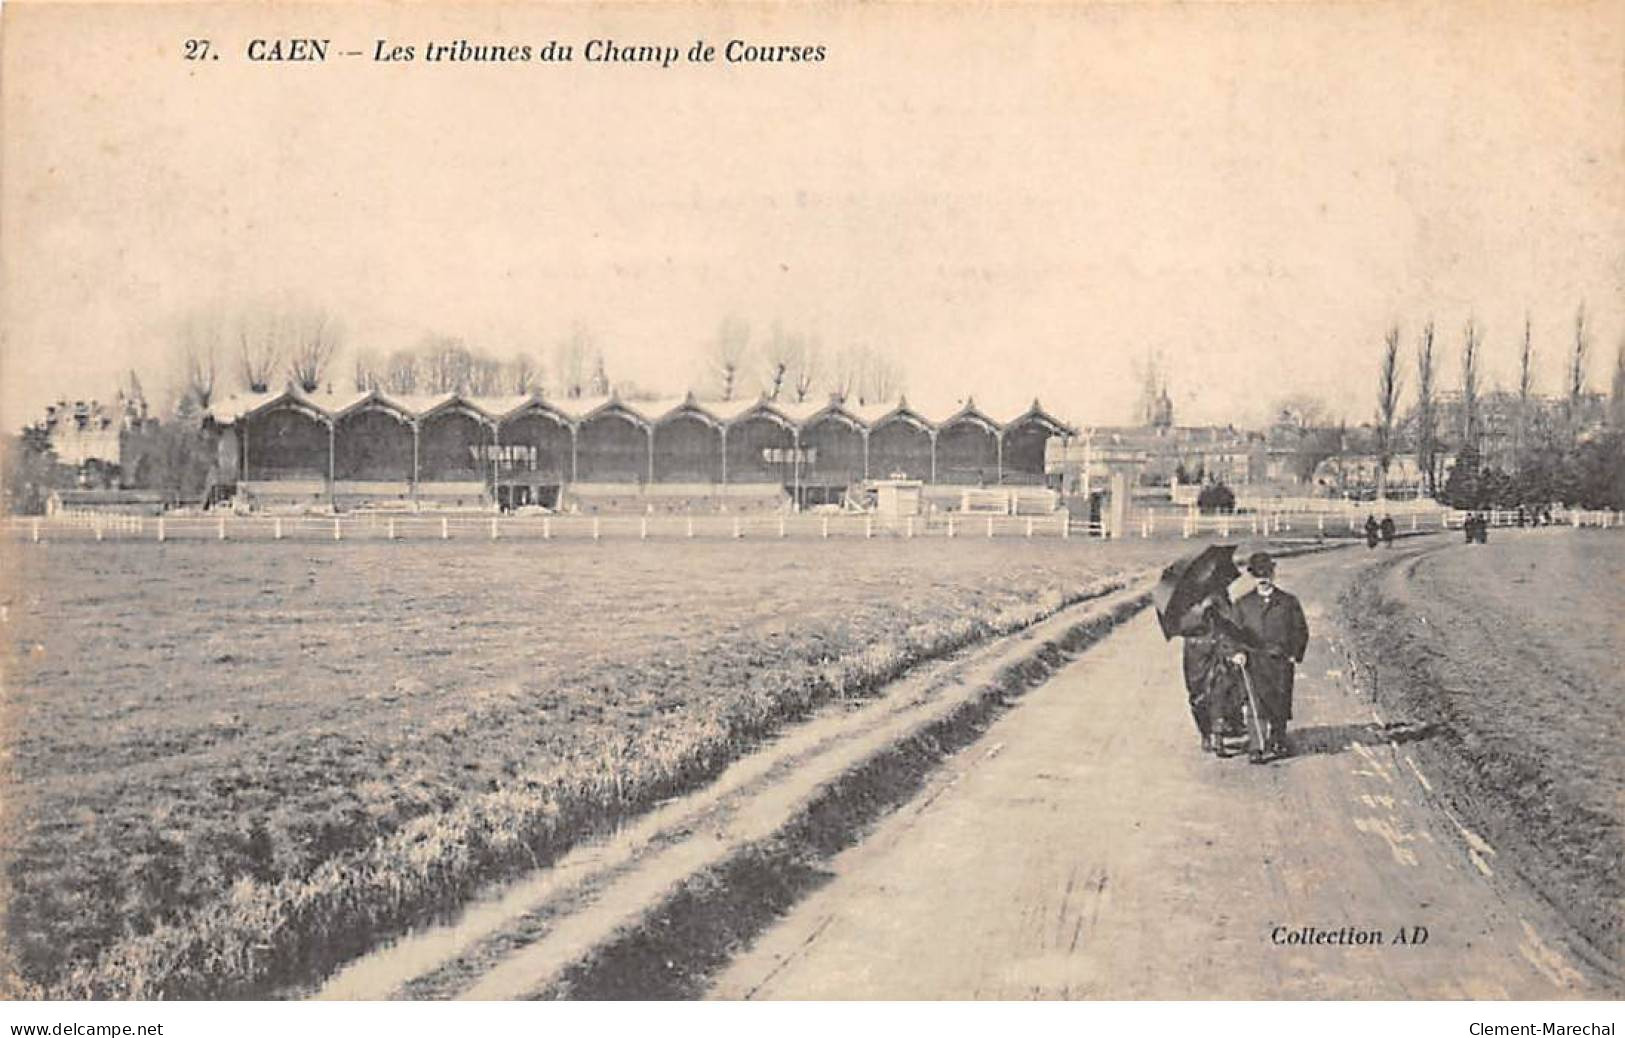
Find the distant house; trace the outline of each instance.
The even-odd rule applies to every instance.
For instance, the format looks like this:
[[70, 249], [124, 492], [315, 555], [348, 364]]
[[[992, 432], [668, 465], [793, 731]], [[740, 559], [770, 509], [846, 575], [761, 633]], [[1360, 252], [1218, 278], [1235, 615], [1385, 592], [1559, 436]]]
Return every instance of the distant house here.
[[[1380, 458], [1374, 453], [1354, 453], [1329, 457], [1318, 464], [1312, 476], [1312, 483], [1317, 494], [1339, 497], [1374, 498], [1379, 490]], [[1422, 491], [1423, 474], [1414, 454], [1394, 454], [1390, 460], [1384, 485], [1388, 496], [1403, 498], [1417, 497]]]
[[127, 394], [121, 390], [113, 404], [105, 405], [96, 400], [60, 401], [47, 406], [45, 415], [33, 426], [42, 434], [60, 464], [78, 470], [82, 482], [89, 480], [96, 471], [108, 476], [123, 467], [126, 435], [145, 427], [150, 421], [145, 400], [137, 393]]

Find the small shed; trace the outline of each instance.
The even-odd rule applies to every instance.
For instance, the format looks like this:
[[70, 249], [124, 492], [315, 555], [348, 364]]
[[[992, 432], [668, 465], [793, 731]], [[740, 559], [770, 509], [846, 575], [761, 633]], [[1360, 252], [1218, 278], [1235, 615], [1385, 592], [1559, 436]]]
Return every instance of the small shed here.
[[886, 518], [899, 518], [916, 516], [921, 513], [923, 482], [919, 480], [899, 479], [888, 479], [875, 482], [877, 514]]

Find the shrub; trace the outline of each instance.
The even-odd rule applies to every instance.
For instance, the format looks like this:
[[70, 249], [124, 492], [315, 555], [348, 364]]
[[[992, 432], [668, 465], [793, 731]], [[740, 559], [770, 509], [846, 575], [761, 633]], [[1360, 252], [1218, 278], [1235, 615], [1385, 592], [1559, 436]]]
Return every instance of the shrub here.
[[1235, 503], [1235, 496], [1233, 491], [1226, 485], [1222, 483], [1213, 483], [1203, 487], [1198, 496], [1197, 503], [1200, 510], [1205, 513], [1234, 511]]

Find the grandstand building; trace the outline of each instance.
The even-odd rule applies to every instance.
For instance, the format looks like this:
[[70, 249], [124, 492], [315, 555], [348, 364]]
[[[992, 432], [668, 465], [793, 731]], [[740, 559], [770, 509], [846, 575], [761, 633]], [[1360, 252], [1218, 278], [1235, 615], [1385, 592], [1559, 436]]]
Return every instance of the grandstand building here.
[[802, 506], [839, 502], [871, 479], [899, 477], [923, 481], [927, 499], [952, 508], [964, 488], [1045, 484], [1045, 443], [1072, 431], [1037, 403], [1001, 422], [968, 402], [951, 413], [926, 416], [900, 398], [894, 405], [786, 404], [764, 399], [703, 403], [691, 396], [659, 401], [625, 401], [613, 396], [556, 400], [535, 395], [496, 399], [449, 395], [401, 398], [378, 392], [310, 395], [291, 387], [279, 393], [235, 396], [215, 404], [205, 421], [220, 433], [218, 467], [223, 481], [252, 507], [541, 507], [584, 512], [778, 509], [793, 501]]

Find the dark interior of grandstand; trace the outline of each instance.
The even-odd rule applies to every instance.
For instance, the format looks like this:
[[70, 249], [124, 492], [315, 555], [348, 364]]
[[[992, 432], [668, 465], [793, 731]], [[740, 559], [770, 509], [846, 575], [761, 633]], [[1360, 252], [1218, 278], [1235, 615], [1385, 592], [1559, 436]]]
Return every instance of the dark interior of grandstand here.
[[419, 411], [377, 392], [329, 409], [293, 390], [252, 401], [235, 414], [211, 416], [210, 425], [220, 434], [222, 468], [240, 500], [251, 507], [302, 506], [357, 508], [370, 506], [541, 507], [590, 512], [751, 511], [841, 503], [852, 490], [874, 480], [911, 479], [936, 488], [1045, 485], [1045, 443], [1070, 431], [1037, 404], [1003, 425], [969, 406], [935, 424], [903, 403], [869, 424], [836, 402], [797, 419], [764, 399], [752, 406], [714, 409], [690, 399], [667, 408], [608, 399], [586, 408], [531, 398], [505, 411], [453, 395]]

